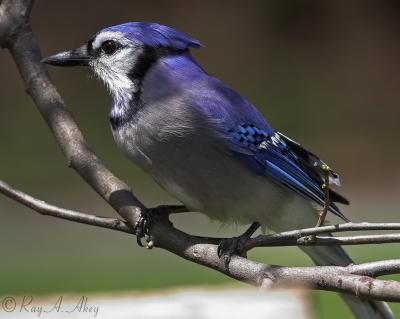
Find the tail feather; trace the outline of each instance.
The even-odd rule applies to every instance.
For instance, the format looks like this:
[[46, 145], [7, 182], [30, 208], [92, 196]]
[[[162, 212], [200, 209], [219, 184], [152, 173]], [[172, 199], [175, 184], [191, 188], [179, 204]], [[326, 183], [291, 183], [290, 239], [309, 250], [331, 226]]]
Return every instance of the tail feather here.
[[[340, 294], [343, 300], [351, 310], [357, 319], [395, 319], [394, 315], [387, 303], [379, 301], [364, 300], [350, 295]], [[316, 265], [331, 265], [346, 266], [354, 262], [352, 260], [342, 247], [338, 246], [315, 247], [307, 246], [305, 247], [299, 247], [312, 259]]]

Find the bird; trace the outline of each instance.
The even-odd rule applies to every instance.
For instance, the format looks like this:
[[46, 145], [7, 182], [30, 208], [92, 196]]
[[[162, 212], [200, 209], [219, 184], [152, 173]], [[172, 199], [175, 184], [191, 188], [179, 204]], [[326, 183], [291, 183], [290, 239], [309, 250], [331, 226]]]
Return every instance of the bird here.
[[[133, 162], [153, 177], [158, 184], [192, 211], [200, 212], [223, 223], [252, 224], [244, 236], [250, 236], [260, 225], [275, 232], [316, 226], [319, 211], [325, 202], [324, 177], [329, 177], [329, 184], [341, 185], [339, 177], [331, 168], [325, 172], [320, 168], [326, 165], [319, 157], [272, 127], [258, 110], [244, 97], [205, 70], [194, 58], [190, 51], [203, 47], [199, 41], [173, 28], [153, 22], [130, 22], [103, 28], [80, 47], [52, 55], [42, 60], [46, 64], [60, 66], [86, 66], [107, 86], [112, 97], [109, 118], [112, 133], [116, 143]], [[356, 318], [395, 318], [385, 302], [362, 300], [354, 296], [341, 296]], [[318, 265], [333, 265], [346, 266], [354, 262], [340, 246], [308, 246], [300, 248]], [[329, 211], [343, 220], [348, 221], [335, 203], [349, 204], [347, 199], [329, 188]], [[242, 253], [230, 242], [222, 242], [219, 248], [220, 255], [229, 259], [232, 253]]]

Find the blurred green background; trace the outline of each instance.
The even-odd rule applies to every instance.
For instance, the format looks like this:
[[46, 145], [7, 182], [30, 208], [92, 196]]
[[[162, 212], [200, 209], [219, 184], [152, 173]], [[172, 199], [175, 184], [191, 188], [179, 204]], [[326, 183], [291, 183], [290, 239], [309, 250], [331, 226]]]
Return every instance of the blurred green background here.
[[[400, 90], [400, 5], [399, 1], [357, 0], [342, 2], [330, 0], [244, 1], [57, 1], [43, 0], [37, 2], [32, 13], [33, 30], [44, 56], [80, 45], [102, 27], [129, 21], [154, 21], [172, 26], [200, 40], [206, 47], [193, 53], [206, 70], [239, 91], [261, 110], [275, 127], [317, 153], [341, 174], [343, 186], [341, 191], [351, 199], [352, 205], [342, 210], [353, 221], [397, 221], [400, 182], [398, 134]], [[138, 248], [133, 236], [40, 216], [4, 197], [0, 197], [0, 295], [62, 293], [162, 289], [180, 286], [233, 284], [231, 279], [157, 249], [152, 251]], [[7, 51], [0, 50], [0, 155], [1, 179], [50, 203], [107, 216], [115, 216], [114, 212], [71, 170], [67, 168], [61, 152], [23, 87], [15, 66]], [[50, 73], [95, 152], [115, 174], [131, 184], [138, 197], [149, 206], [176, 202], [146, 175], [127, 160], [114, 144], [107, 120], [109, 99], [104, 88], [82, 69], [65, 69], [51, 68]], [[240, 227], [222, 227], [197, 213], [174, 217], [174, 224], [188, 232], [205, 235], [232, 235], [243, 231]], [[256, 249], [249, 257], [269, 263], [291, 265], [309, 265], [308, 258], [295, 248]], [[318, 318], [349, 318], [350, 314], [338, 297], [332, 293], [312, 293]], [[357, 262], [396, 257], [397, 245], [348, 248]], [[396, 305], [395, 310], [400, 315], [400, 307]]]

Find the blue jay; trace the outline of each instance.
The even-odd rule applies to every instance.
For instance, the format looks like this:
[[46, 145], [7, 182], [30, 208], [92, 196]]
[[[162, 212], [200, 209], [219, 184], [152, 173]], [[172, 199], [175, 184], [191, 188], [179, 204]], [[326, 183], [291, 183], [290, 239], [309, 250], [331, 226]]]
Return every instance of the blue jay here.
[[[318, 207], [324, 204], [323, 177], [320, 167], [323, 163], [318, 157], [294, 141], [272, 128], [256, 108], [239, 94], [205, 71], [194, 59], [189, 49], [202, 47], [200, 42], [172, 28], [155, 23], [135, 23], [111, 26], [100, 31], [81, 47], [53, 55], [43, 60], [47, 64], [63, 66], [88, 66], [107, 86], [113, 99], [109, 115], [109, 119], [115, 141], [131, 160], [147, 172], [166, 190], [193, 211], [199, 211], [214, 219], [227, 223], [253, 224], [247, 236], [261, 224], [276, 232], [315, 226], [318, 218]], [[353, 262], [340, 246], [325, 247], [301, 247], [317, 265], [347, 265]], [[352, 296], [345, 296], [344, 300], [358, 318], [393, 318], [390, 310], [384, 302], [364, 301]], [[331, 190], [329, 211], [347, 221], [334, 202], [349, 204], [345, 198]], [[332, 169], [329, 173], [329, 182], [339, 185], [339, 177]], [[226, 247], [221, 247], [223, 255]]]

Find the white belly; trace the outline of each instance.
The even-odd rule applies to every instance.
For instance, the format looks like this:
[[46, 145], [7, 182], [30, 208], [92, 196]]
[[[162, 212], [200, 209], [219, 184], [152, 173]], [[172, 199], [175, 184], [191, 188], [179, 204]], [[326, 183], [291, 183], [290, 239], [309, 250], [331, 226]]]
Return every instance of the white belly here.
[[151, 140], [146, 136], [132, 134], [132, 129], [126, 129], [113, 133], [117, 143], [128, 155], [132, 160], [153, 176], [156, 181], [171, 194], [192, 210], [202, 212], [211, 218], [226, 223], [232, 223], [248, 224], [256, 221], [275, 231], [311, 226], [315, 225], [317, 216], [310, 202], [277, 185], [265, 176], [257, 175], [220, 147], [216, 142], [205, 137], [185, 139], [178, 136], [163, 142]]

